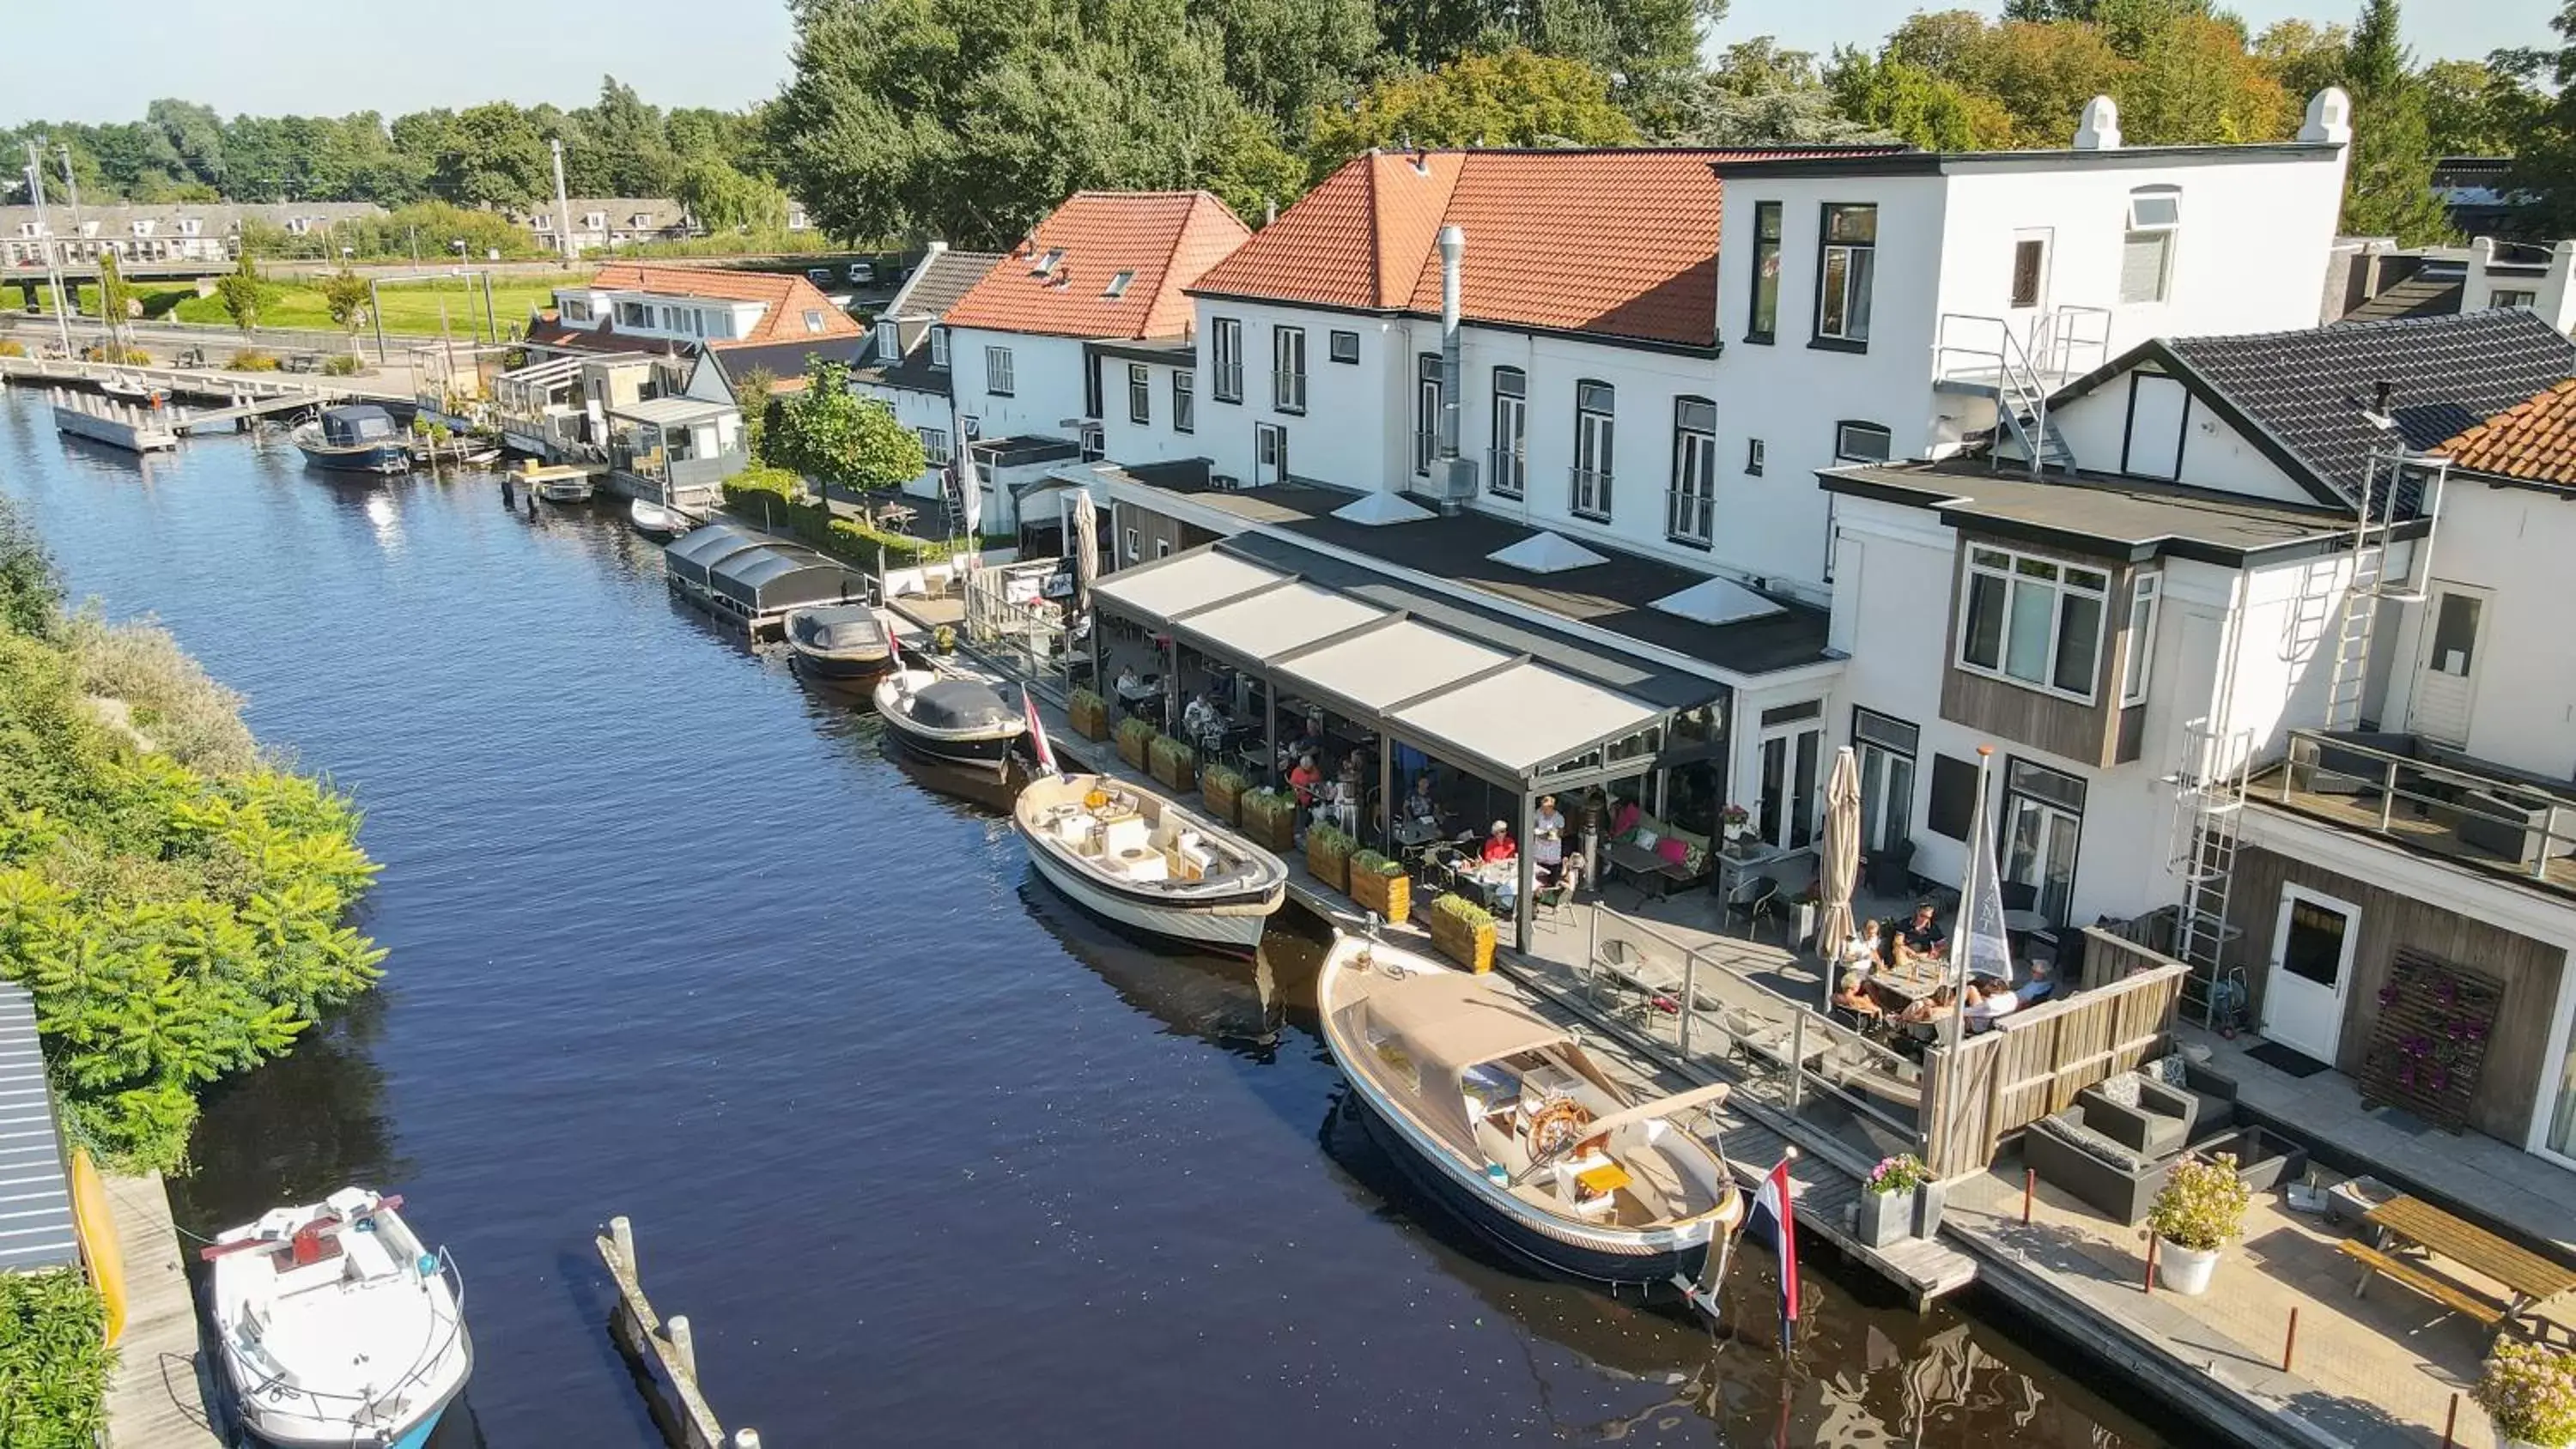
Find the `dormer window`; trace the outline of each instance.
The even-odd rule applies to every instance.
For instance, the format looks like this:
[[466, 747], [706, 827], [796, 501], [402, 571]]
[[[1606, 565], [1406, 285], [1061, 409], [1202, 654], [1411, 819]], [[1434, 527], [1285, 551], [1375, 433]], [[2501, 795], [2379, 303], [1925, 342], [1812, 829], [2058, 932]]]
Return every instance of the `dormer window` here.
[[648, 212], [637, 212], [632, 215], [630, 223], [633, 227], [640, 229], [650, 228], [652, 218]]
[[309, 228], [308, 218], [298, 217], [291, 217], [287, 219], [285, 228], [289, 235], [300, 236], [305, 235]]
[[1102, 294], [1104, 298], [1113, 299], [1121, 297], [1133, 281], [1134, 273], [1130, 270], [1121, 270], [1113, 276]]
[[22, 238], [37, 238], [43, 236], [43, 228], [38, 222], [30, 220], [20, 222], [20, 234]]
[[2141, 188], [2131, 193], [2122, 256], [2119, 300], [2125, 304], [2159, 303], [2169, 299], [2174, 248], [2179, 225], [2179, 190], [2170, 186]]
[[176, 224], [181, 235], [193, 237], [199, 235], [202, 227], [202, 221], [197, 218], [179, 218]]
[[881, 360], [893, 360], [899, 353], [899, 326], [894, 320], [880, 320], [875, 326], [875, 350]]
[[604, 230], [606, 225], [606, 213], [599, 211], [585, 212], [584, 221], [585, 229], [593, 231]]
[[147, 218], [134, 220], [131, 224], [132, 234], [137, 237], [149, 237], [153, 234], [155, 222]]
[[79, 235], [84, 238], [96, 238], [99, 233], [100, 223], [94, 220], [84, 220], [79, 227]]
[[1065, 249], [1058, 247], [1049, 249], [1042, 254], [1032, 266], [1032, 274], [1043, 277], [1050, 275], [1062, 261], [1065, 255]]
[[824, 313], [819, 310], [807, 309], [803, 314], [804, 330], [809, 334], [819, 334], [825, 329]]
[[533, 219], [533, 229], [539, 232], [552, 232], [555, 218], [549, 213], [539, 213]]

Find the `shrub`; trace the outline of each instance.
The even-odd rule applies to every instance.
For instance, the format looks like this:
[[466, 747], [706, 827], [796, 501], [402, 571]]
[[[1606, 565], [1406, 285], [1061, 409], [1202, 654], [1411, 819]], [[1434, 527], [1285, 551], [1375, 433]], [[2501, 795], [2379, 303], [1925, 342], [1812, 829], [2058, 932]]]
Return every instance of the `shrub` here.
[[240, 717], [243, 697], [210, 677], [154, 619], [146, 618], [110, 624], [92, 607], [70, 619], [65, 640], [75, 658], [80, 689], [91, 696], [123, 702], [136, 732], [181, 763], [215, 775], [246, 773], [258, 763], [257, 744]]
[[1068, 709], [1106, 709], [1105, 700], [1099, 693], [1086, 687], [1077, 686], [1068, 691]]
[[1450, 917], [1471, 931], [1492, 925], [1494, 919], [1491, 913], [1468, 897], [1453, 892], [1439, 897], [1433, 902], [1432, 910]]
[[76, 1269], [29, 1274], [0, 1273], [0, 1444], [22, 1449], [88, 1449], [103, 1431], [103, 1397], [113, 1356], [105, 1343], [105, 1311], [101, 1300]]
[[1250, 778], [1235, 767], [1220, 762], [1207, 765], [1197, 773], [1202, 791], [1231, 793], [1239, 798], [1250, 788]]
[[354, 354], [336, 353], [323, 359], [320, 370], [323, 375], [344, 377], [357, 375], [362, 369], [361, 359]]
[[1910, 1192], [1928, 1184], [1932, 1179], [1925, 1165], [1920, 1159], [1909, 1153], [1882, 1158], [1871, 1171], [1865, 1185], [1868, 1191], [1876, 1193], [1897, 1193]]
[[1150, 722], [1140, 717], [1130, 716], [1119, 721], [1114, 731], [1115, 738], [1123, 745], [1128, 745], [1140, 751], [1150, 750], [1158, 736], [1158, 732]]
[[782, 504], [795, 505], [801, 500], [802, 478], [789, 470], [756, 464], [722, 483], [722, 491], [728, 507], [746, 503], [756, 508], [764, 497]]
[[2174, 1164], [2165, 1187], [2158, 1194], [2149, 1212], [2149, 1222], [2154, 1231], [2168, 1242], [2193, 1251], [2214, 1251], [2241, 1236], [2251, 1193], [2237, 1175], [2235, 1155], [2222, 1153], [2211, 1159], [2186, 1156]]
[[279, 370], [280, 361], [272, 354], [254, 349], [242, 349], [233, 353], [224, 365], [228, 370], [251, 372], [273, 372]]
[[1373, 849], [1363, 849], [1352, 854], [1349, 860], [1349, 868], [1356, 873], [1362, 872], [1391, 878], [1405, 873], [1400, 863]]
[[2576, 1442], [2576, 1358], [2547, 1345], [2500, 1338], [2473, 1392], [2474, 1400], [2491, 1415], [2500, 1434], [2535, 1444], [2562, 1445]]
[[1241, 802], [1247, 811], [1258, 810], [1265, 815], [1295, 808], [1295, 798], [1293, 792], [1285, 789], [1265, 786], [1253, 789], [1242, 795]]
[[1307, 837], [1308, 849], [1328, 857], [1349, 858], [1358, 848], [1358, 841], [1345, 831], [1330, 823], [1321, 823], [1310, 827]]

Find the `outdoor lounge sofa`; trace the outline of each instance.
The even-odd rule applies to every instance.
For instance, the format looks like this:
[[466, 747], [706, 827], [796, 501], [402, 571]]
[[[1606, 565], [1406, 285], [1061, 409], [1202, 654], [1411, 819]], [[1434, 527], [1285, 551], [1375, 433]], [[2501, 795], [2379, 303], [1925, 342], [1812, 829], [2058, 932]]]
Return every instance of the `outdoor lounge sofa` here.
[[2118, 1143], [2132, 1154], [2149, 1159], [2163, 1159], [2179, 1152], [2191, 1138], [2198, 1110], [2196, 1097], [2136, 1072], [2122, 1072], [2079, 1092], [2076, 1101], [2085, 1127]]
[[2159, 1157], [2146, 1157], [2090, 1125], [2086, 1107], [2079, 1105], [2034, 1123], [2021, 1139], [2024, 1161], [2042, 1181], [2067, 1192], [2126, 1226], [2142, 1222], [2156, 1194], [2161, 1190], [2180, 1151]]

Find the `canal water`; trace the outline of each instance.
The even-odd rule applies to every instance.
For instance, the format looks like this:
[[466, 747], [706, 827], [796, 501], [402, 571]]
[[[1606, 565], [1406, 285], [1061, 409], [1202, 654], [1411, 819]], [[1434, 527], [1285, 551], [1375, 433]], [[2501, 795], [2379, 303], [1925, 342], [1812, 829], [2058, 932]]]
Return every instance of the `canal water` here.
[[2165, 1441], [2091, 1389], [2059, 1350], [1945, 1308], [1922, 1318], [1815, 1262], [1794, 1358], [1780, 1351], [1769, 1254], [1748, 1251], [1731, 1289], [1738, 1333], [1519, 1275], [1410, 1193], [1352, 1120], [1311, 1023], [1314, 944], [1277, 929], [1258, 967], [1155, 953], [1121, 941], [1049, 895], [992, 811], [942, 794], [885, 755], [877, 722], [669, 598], [658, 554], [610, 509], [509, 512], [490, 476], [346, 483], [308, 472], [282, 440], [208, 439], [149, 463], [57, 440], [36, 398], [0, 400], [0, 488], [32, 513], [78, 594], [119, 615], [156, 613], [213, 673], [244, 693], [259, 736], [356, 795], [382, 876], [361, 922], [391, 953], [383, 989], [277, 1063], [216, 1092], [176, 1195], [183, 1226], [200, 1233], [356, 1180], [405, 1193], [414, 1222], [460, 1261], [479, 1358], [466, 1415], [452, 1415], [440, 1446], [645, 1446], [656, 1434], [603, 1328], [607, 1297], [591, 1237], [611, 1214], [630, 1215], [656, 1306], [691, 1316], [712, 1403], [772, 1444], [1351, 1445], [1579, 1442], [2137, 1446]]

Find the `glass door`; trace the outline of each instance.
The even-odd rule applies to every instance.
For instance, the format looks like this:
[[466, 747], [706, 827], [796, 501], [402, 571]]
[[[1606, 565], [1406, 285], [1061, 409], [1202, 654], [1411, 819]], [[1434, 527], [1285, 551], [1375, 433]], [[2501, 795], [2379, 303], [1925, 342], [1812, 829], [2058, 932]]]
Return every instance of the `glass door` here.
[[2032, 888], [2036, 894], [2035, 910], [2054, 922], [2069, 919], [2076, 854], [2081, 828], [2081, 817], [2029, 797], [2015, 796], [2010, 798], [2004, 880]]
[[2345, 995], [2351, 979], [2359, 913], [2357, 906], [2293, 884], [2284, 884], [2263, 998], [2263, 1035], [2319, 1060], [2333, 1063], [2339, 1044]]
[[1761, 798], [1756, 819], [1761, 840], [1783, 850], [1798, 849], [1813, 843], [1823, 734], [1820, 723], [1802, 727], [1766, 733], [1761, 742]]
[[1915, 762], [1912, 757], [1864, 740], [1857, 749], [1861, 788], [1862, 849], [1866, 852], [1894, 851], [1910, 837]]

